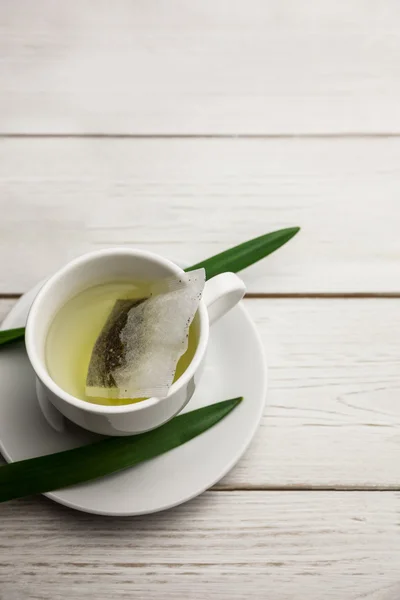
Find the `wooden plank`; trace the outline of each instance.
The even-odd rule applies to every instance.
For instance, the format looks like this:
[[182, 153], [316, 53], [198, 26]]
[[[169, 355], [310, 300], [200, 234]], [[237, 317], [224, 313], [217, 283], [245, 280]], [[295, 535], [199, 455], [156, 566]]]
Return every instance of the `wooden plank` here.
[[190, 600], [211, 599], [297, 600], [299, 596], [317, 600], [322, 597], [332, 600], [342, 599], [397, 600], [400, 592], [398, 567], [400, 559], [398, 509], [400, 498], [399, 493], [249, 492], [226, 493], [208, 492], [198, 499], [172, 511], [133, 519], [107, 518], [77, 513], [46, 501], [37, 499], [2, 505], [0, 575], [1, 592], [4, 599], [71, 600], [86, 598], [146, 598], [150, 600], [186, 598]]
[[265, 232], [292, 225], [302, 225], [302, 233], [273, 256], [242, 273], [250, 291], [275, 293], [374, 292], [400, 292], [398, 269], [400, 246], [398, 227], [400, 219], [400, 139], [350, 140], [295, 139], [289, 140], [216, 140], [48, 139], [2, 139], [0, 143], [0, 293], [25, 291], [72, 257], [88, 250], [117, 245], [126, 245], [152, 250], [178, 260], [195, 261]]
[[[258, 327], [267, 352], [269, 367], [269, 388], [266, 407], [260, 428], [249, 450], [229, 475], [218, 484], [218, 489], [328, 488], [333, 489], [399, 489], [400, 439], [400, 406], [398, 399], [400, 380], [398, 361], [400, 350], [400, 326], [398, 300], [376, 299], [372, 300], [247, 300], [246, 306]], [[0, 302], [0, 312], [4, 312], [4, 302]]]
[[400, 406], [398, 399], [400, 376], [398, 365], [400, 338], [399, 300], [372, 299], [368, 300], [250, 300], [246, 304], [262, 336], [269, 363], [269, 389], [265, 413], [259, 430], [248, 452], [236, 468], [220, 483], [220, 487], [293, 488], [372, 489], [377, 488], [400, 489], [400, 436]]
[[76, 0], [60, 6], [50, 0], [5, 0], [0, 5], [1, 62], [0, 67], [0, 133], [28, 133], [241, 134], [384, 132], [400, 131], [398, 57], [400, 50], [400, 10], [398, 0], [385, 0], [375, 3], [358, 0], [336, 3], [327, 0], [311, 3], [288, 0], [233, 2], [218, 0], [128, 2], [119, 0], [110, 3], [93, 0]]

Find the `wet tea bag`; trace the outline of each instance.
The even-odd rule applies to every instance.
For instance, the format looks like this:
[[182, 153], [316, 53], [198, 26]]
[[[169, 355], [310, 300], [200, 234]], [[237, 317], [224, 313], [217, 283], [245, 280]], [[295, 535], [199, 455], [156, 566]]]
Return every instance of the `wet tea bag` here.
[[94, 346], [87, 375], [86, 392], [87, 396], [114, 399], [124, 398], [165, 397], [173, 381], [178, 360], [187, 349], [189, 328], [197, 310], [205, 284], [205, 273], [204, 269], [182, 274], [179, 279], [173, 277], [158, 281], [149, 287], [150, 294], [148, 298], [117, 301]]

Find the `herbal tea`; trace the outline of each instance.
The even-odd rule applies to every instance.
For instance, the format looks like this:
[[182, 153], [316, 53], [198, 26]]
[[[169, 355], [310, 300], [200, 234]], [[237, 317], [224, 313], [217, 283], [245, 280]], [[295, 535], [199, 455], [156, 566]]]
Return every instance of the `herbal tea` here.
[[[74, 396], [92, 403], [108, 405], [122, 405], [140, 401], [145, 398], [113, 398], [87, 394], [87, 379], [89, 367], [91, 363], [93, 350], [100, 339], [105, 325], [118, 304], [124, 301], [147, 298], [149, 294], [149, 286], [145, 284], [137, 285], [131, 282], [116, 281], [90, 287], [67, 301], [56, 314], [51, 324], [47, 335], [45, 353], [47, 368], [52, 379], [64, 390]], [[195, 353], [197, 342], [197, 326], [195, 321], [190, 324], [188, 336], [188, 347], [177, 363], [174, 378], [174, 382], [182, 375], [189, 365]], [[131, 307], [140, 302], [130, 302]]]

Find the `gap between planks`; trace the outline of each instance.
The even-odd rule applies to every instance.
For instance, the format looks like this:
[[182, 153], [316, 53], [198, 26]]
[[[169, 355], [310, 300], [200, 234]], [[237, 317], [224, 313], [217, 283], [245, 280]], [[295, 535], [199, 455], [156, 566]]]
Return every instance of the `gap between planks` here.
[[375, 139], [396, 138], [400, 137], [400, 132], [388, 132], [366, 133], [357, 132], [319, 133], [296, 133], [292, 134], [288, 133], [264, 134], [241, 133], [239, 134], [232, 133], [220, 134], [207, 133], [203, 134], [189, 133], [185, 134], [169, 133], [154, 134], [148, 133], [137, 134], [133, 133], [44, 133], [37, 132], [31, 133], [8, 133], [0, 132], [0, 139], [52, 139], [56, 138], [65, 139], [78, 139], [82, 138], [105, 139], [155, 139], [159, 140], [180, 139], [243, 139], [248, 140], [273, 139], [308, 139], [312, 140], [317, 139]]
[[[331, 293], [249, 293], [245, 294], [245, 299], [249, 300], [254, 299], [335, 299], [400, 299], [400, 292], [359, 292], [337, 293], [333, 292]], [[18, 300], [24, 293], [0, 293], [0, 300]]]
[[400, 485], [392, 485], [370, 486], [338, 484], [330, 486], [324, 485], [308, 485], [290, 484], [277, 486], [271, 485], [231, 485], [217, 484], [207, 491], [219, 493], [242, 492], [298, 492], [347, 492], [400, 492]]

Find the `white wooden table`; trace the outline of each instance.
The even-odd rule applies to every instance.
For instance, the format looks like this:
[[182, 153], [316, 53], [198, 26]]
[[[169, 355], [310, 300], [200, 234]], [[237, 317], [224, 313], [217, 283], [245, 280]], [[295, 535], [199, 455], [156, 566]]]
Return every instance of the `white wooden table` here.
[[247, 454], [227, 477], [200, 498], [172, 511], [143, 518], [105, 518], [77, 513], [38, 497], [0, 505], [0, 600], [162, 599], [395, 600], [400, 597], [400, 78], [400, 5], [398, 1], [200, 0], [70, 0], [3, 0], [0, 5], [0, 314], [5, 316], [18, 296], [65, 261], [89, 249], [121, 244], [150, 249], [174, 258], [195, 261], [254, 236], [286, 226], [302, 225], [302, 233], [277, 253], [243, 273], [250, 292], [245, 304], [260, 329], [268, 355], [270, 379], [268, 402], [260, 430]]

